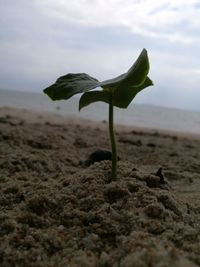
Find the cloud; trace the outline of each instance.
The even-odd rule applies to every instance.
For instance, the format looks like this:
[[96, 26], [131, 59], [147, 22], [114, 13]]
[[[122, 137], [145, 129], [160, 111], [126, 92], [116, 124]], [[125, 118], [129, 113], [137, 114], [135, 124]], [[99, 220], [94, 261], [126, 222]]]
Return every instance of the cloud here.
[[192, 107], [192, 99], [196, 104], [200, 96], [199, 86], [200, 80], [199, 70], [200, 20], [200, 9], [197, 0], [164, 0], [160, 1], [154, 0], [45, 0], [35, 0], [31, 1], [21, 0], [16, 1], [9, 0], [0, 2], [0, 22], [1, 26], [0, 39], [0, 52], [1, 56], [0, 73], [1, 87], [27, 90], [40, 91], [59, 76], [68, 72], [86, 72], [100, 80], [112, 78], [126, 71], [132, 64], [143, 47], [148, 49], [151, 65], [150, 76], [156, 85], [143, 92], [136, 98], [136, 102], [144, 102], [157, 104], [176, 105], [187, 107]]
[[52, 17], [67, 22], [75, 23], [87, 27], [92, 27], [96, 28], [101, 27], [123, 27], [132, 33], [155, 38], [162, 38], [172, 42], [181, 42], [187, 44], [198, 41], [199, 42], [200, 38], [194, 35], [189, 35], [187, 29], [196, 29], [199, 33], [200, 15], [198, 7], [197, 9], [198, 0], [192, 0], [188, 1], [184, 0], [164, 0], [160, 1], [154, 0], [142, 0], [138, 1], [128, 0], [79, 0], [75, 1], [53, 0], [45, 0], [41, 1], [37, 0], [37, 4], [41, 6], [41, 10], [47, 16]]

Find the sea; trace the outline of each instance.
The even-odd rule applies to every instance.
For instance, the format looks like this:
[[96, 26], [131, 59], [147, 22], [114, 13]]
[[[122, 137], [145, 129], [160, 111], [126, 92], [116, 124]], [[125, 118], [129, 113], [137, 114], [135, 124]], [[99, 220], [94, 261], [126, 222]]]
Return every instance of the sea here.
[[[193, 111], [162, 107], [145, 104], [137, 104], [133, 102], [127, 109], [115, 108], [114, 117], [115, 123], [127, 126], [133, 126], [143, 128], [163, 130], [185, 133], [198, 134], [200, 135], [200, 111]], [[39, 112], [50, 112], [66, 116], [88, 119], [96, 121], [107, 121], [108, 117], [108, 105], [101, 102], [92, 104], [84, 108], [79, 113], [78, 108], [79, 99], [77, 96], [65, 101], [51, 101], [44, 93], [23, 92], [11, 90], [0, 90], [0, 107], [11, 107], [31, 110]]]

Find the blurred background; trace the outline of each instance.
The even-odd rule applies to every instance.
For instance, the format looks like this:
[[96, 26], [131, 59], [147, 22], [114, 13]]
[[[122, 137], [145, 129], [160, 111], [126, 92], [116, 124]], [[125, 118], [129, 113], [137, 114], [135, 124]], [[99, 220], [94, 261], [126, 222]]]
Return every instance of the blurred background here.
[[148, 50], [150, 62], [150, 71], [149, 76], [154, 82], [154, 86], [144, 90], [135, 98], [134, 103], [189, 110], [200, 111], [200, 54], [199, 50], [200, 44], [200, 0], [164, 0], [160, 1], [154, 0], [34, 0], [30, 1], [24, 0], [0, 0], [0, 89], [4, 90], [4, 99], [1, 93], [0, 106], [5, 98], [5, 93], [10, 90], [40, 93], [60, 76], [70, 72], [85, 72], [101, 81], [112, 78], [127, 71], [136, 59], [143, 47]]

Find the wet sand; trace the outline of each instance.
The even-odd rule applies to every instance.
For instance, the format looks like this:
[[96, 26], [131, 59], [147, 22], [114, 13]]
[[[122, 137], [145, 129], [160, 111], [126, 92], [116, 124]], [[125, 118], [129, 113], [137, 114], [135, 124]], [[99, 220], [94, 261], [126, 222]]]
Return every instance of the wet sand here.
[[[119, 157], [118, 166], [118, 179], [110, 182], [110, 174], [111, 162], [107, 160], [94, 163], [87, 167], [84, 163], [93, 152], [99, 149], [110, 150], [107, 122], [96, 123], [71, 117], [67, 118], [48, 113], [44, 114], [35, 113], [30, 111], [7, 108], [0, 108], [0, 266], [5, 267], [18, 266], [41, 267], [45, 266], [100, 267], [106, 266], [127, 267], [135, 266], [140, 267], [185, 267], [200, 266], [200, 140], [200, 136], [116, 126], [116, 137]], [[157, 171], [162, 167], [162, 172]]]

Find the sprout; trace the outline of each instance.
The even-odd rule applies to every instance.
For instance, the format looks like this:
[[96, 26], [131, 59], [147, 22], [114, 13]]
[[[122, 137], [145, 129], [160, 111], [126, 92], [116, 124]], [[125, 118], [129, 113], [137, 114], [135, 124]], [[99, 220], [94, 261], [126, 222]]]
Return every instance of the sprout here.
[[[109, 131], [112, 150], [112, 180], [117, 179], [117, 153], [115, 137], [114, 132], [114, 116], [113, 112], [115, 106], [119, 108], [127, 108], [136, 95], [142, 90], [147, 87], [153, 85], [153, 83], [148, 76], [149, 68], [149, 62], [147, 52], [144, 48], [136, 61], [130, 69], [125, 73], [113, 79], [108, 80], [101, 82], [87, 74], [83, 73], [79, 73], [75, 74], [70, 73], [61, 77], [57, 79], [55, 83], [44, 90], [44, 94], [45, 93], [53, 100], [61, 100], [68, 99], [74, 95], [79, 93], [83, 93], [79, 101], [79, 111], [84, 107], [92, 103], [100, 101], [104, 102], [109, 104]], [[102, 91], [96, 91], [98, 90], [90, 91], [98, 87], [101, 87]]]

